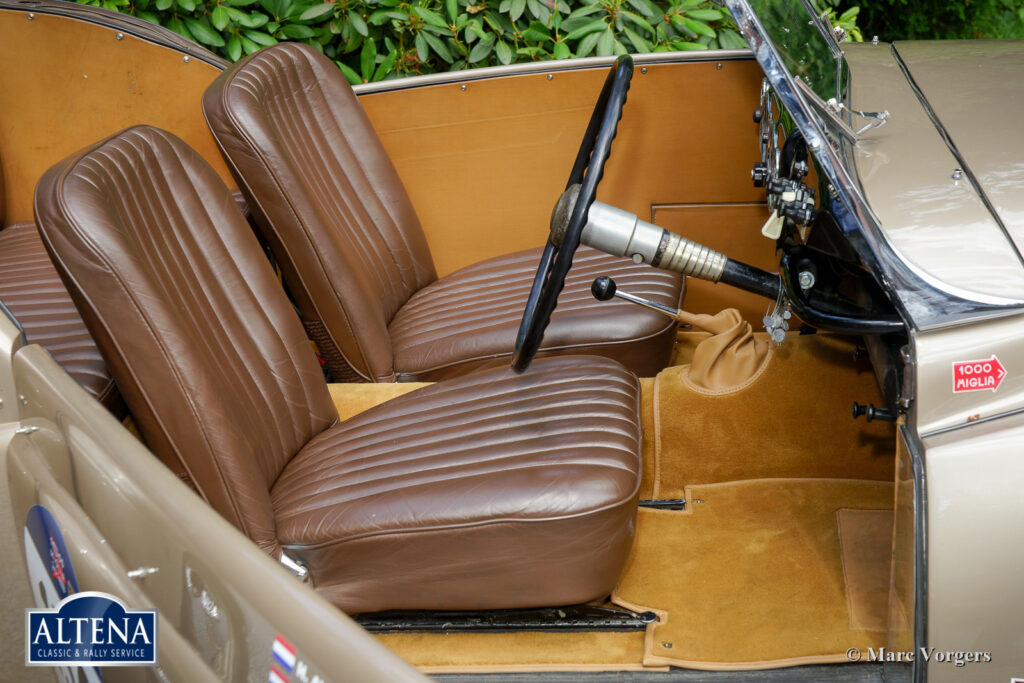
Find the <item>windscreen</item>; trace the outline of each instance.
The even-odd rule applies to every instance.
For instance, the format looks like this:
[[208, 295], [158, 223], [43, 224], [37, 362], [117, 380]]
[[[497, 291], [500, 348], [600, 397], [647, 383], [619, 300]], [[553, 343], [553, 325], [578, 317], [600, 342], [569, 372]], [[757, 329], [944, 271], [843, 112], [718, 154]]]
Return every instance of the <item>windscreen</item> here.
[[775, 46], [790, 73], [801, 80], [824, 101], [835, 98], [842, 103], [845, 89], [845, 60], [833, 44], [823, 34], [820, 21], [805, 0], [749, 0], [749, 4], [762, 24], [768, 38]]

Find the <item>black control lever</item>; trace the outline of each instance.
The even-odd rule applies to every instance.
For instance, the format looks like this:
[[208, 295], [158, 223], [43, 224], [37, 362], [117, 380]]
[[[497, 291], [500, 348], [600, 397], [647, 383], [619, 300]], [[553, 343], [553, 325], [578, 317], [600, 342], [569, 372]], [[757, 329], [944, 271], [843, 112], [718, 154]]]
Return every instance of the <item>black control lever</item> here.
[[607, 276], [600, 276], [593, 281], [591, 288], [592, 295], [599, 301], [607, 301], [616, 296], [631, 302], [662, 313], [676, 320], [679, 313], [675, 309], [619, 290], [614, 280]]
[[877, 408], [872, 404], [862, 405], [857, 402], [853, 402], [852, 407], [852, 417], [855, 419], [863, 415], [866, 416], [867, 423], [874, 420], [889, 421], [895, 421], [896, 417], [890, 410], [883, 408]]

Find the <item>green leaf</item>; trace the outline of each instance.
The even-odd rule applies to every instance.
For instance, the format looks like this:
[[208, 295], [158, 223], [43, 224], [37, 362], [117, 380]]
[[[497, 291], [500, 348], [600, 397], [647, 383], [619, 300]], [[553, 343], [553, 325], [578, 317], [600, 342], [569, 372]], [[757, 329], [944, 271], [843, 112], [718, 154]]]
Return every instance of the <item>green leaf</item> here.
[[226, 0], [227, 4], [233, 7], [243, 7], [248, 6], [253, 4], [258, 0]]
[[352, 69], [341, 61], [337, 61], [335, 62], [350, 84], [355, 85], [361, 84], [363, 82], [359, 75]]
[[335, 6], [335, 2], [326, 2], [310, 7], [301, 13], [299, 17], [299, 21], [311, 21], [322, 18], [329, 14], [333, 13]]
[[268, 24], [269, 18], [268, 16], [260, 12], [247, 13], [232, 7], [227, 7], [226, 10], [231, 19], [240, 25], [246, 28], [255, 29], [260, 28]]
[[734, 30], [727, 28], [720, 28], [717, 36], [720, 47], [724, 49], [743, 49], [747, 47], [746, 41]]
[[286, 24], [280, 28], [280, 33], [283, 37], [299, 40], [310, 38], [314, 36], [315, 32], [308, 26], [297, 24]]
[[432, 49], [441, 59], [450, 64], [452, 63], [453, 59], [451, 52], [442, 40], [436, 36], [430, 33], [424, 32], [422, 34]]
[[210, 16], [212, 25], [219, 31], [223, 31], [230, 21], [230, 16], [228, 12], [224, 7], [218, 5], [213, 8]]
[[246, 30], [242, 32], [243, 37], [261, 46], [269, 46], [277, 44], [278, 42], [275, 38], [266, 33], [252, 30]]
[[360, 55], [360, 66], [362, 77], [364, 82], [369, 82], [373, 74], [375, 69], [377, 52], [375, 44], [373, 39], [367, 39], [364, 43]]
[[536, 42], [544, 42], [550, 40], [550, 37], [548, 29], [546, 25], [537, 21], [531, 21], [529, 28], [523, 31], [522, 35], [525, 40]]
[[704, 21], [717, 21], [722, 19], [724, 15], [720, 11], [713, 9], [694, 9], [687, 11], [687, 16], [693, 19]]
[[346, 13], [349, 20], [356, 32], [365, 37], [369, 35], [368, 27], [360, 15], [352, 10], [350, 10]]
[[532, 15], [540, 21], [546, 24], [552, 14], [548, 7], [537, 0], [526, 0], [526, 5]]
[[628, 27], [624, 27], [624, 32], [636, 49], [636, 51], [642, 53], [651, 52], [651, 47], [649, 43]]
[[514, 21], [518, 20], [522, 15], [526, 7], [526, 0], [511, 0], [509, 14], [510, 19]]
[[478, 42], [470, 52], [468, 59], [469, 63], [473, 64], [482, 60], [489, 56], [494, 46], [495, 42], [492, 35], [492, 40], [489, 41], [485, 40]]
[[170, 7], [174, 0], [156, 0], [155, 4], [155, 8], [159, 11], [166, 11]]
[[397, 59], [398, 54], [396, 49], [392, 49], [382, 62], [377, 68], [372, 79], [375, 82], [382, 80], [392, 69]]
[[572, 57], [572, 53], [567, 44], [563, 41], [558, 41], [554, 45], [553, 55], [555, 59], [567, 59]]
[[588, 56], [594, 49], [601, 35], [601, 34], [595, 32], [589, 34], [582, 39], [577, 46], [575, 52], [577, 57], [580, 58]]
[[611, 56], [614, 51], [615, 34], [610, 27], [602, 33], [600, 35], [597, 46], [597, 52], [598, 56]]
[[190, 13], [196, 10], [196, 4], [195, 0], [175, 0], [178, 7], [185, 12]]
[[569, 33], [566, 37], [566, 40], [576, 40], [589, 34], [601, 31], [610, 30], [608, 26], [603, 19], [595, 19]]
[[377, 10], [370, 15], [367, 22], [375, 26], [379, 26], [384, 24], [391, 20], [401, 21], [407, 23], [409, 19], [409, 15], [405, 13], [395, 10]]
[[414, 42], [417, 52], [417, 56], [420, 62], [426, 62], [429, 58], [429, 46], [423, 33], [417, 33], [415, 37]]
[[586, 5], [573, 11], [568, 15], [567, 20], [575, 19], [575, 18], [587, 16], [594, 13], [604, 11], [604, 7], [599, 4], [595, 4], [591, 5]]
[[223, 47], [225, 42], [221, 35], [210, 27], [198, 20], [190, 17], [185, 17], [184, 20], [190, 31], [198, 42], [214, 47]]
[[495, 46], [495, 53], [500, 63], [504, 65], [510, 64], [514, 56], [512, 48], [503, 40], [498, 40]]
[[684, 51], [689, 50], [706, 50], [707, 46], [702, 44], [693, 42], [685, 41], [677, 41], [673, 43], [675, 49]]
[[160, 24], [160, 20], [159, 16], [151, 12], [145, 11], [140, 11], [135, 14], [140, 18], [155, 24]]
[[712, 28], [703, 22], [685, 17], [680, 17], [681, 22], [690, 30], [699, 35], [706, 36], [710, 38], [716, 38], [716, 33]]
[[226, 49], [228, 57], [232, 61], [236, 61], [241, 57], [242, 51], [241, 41], [238, 34], [232, 34], [228, 39]]
[[260, 50], [260, 46], [244, 36], [241, 36], [240, 39], [242, 45], [243, 51], [247, 54], [252, 54]]
[[647, 17], [653, 17], [656, 15], [655, 8], [652, 7], [650, 3], [645, 0], [627, 0], [628, 4], [632, 6], [642, 14]]
[[414, 12], [418, 15], [428, 24], [441, 28], [447, 28], [447, 25], [443, 18], [439, 14], [423, 7], [417, 6], [413, 8]]
[[620, 11], [620, 16], [628, 19], [641, 28], [653, 35], [654, 33], [654, 28], [649, 22], [642, 17], [634, 13], [626, 11]]
[[446, 0], [445, 2], [448, 15], [450, 21], [454, 23], [458, 16], [458, 4], [457, 0]]
[[466, 28], [467, 33], [475, 36], [480, 39], [485, 39], [487, 35], [482, 26], [479, 20], [475, 19], [470, 21]]

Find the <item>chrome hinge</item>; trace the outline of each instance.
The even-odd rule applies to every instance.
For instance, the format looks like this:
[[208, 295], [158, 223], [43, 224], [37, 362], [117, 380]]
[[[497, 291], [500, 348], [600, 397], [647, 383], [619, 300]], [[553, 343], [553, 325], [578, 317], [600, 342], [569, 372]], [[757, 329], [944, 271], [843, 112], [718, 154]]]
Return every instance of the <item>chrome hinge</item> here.
[[915, 379], [916, 361], [911, 350], [909, 345], [904, 345], [900, 351], [900, 357], [904, 364], [902, 385], [898, 402], [899, 408], [904, 411], [908, 410], [915, 394]]

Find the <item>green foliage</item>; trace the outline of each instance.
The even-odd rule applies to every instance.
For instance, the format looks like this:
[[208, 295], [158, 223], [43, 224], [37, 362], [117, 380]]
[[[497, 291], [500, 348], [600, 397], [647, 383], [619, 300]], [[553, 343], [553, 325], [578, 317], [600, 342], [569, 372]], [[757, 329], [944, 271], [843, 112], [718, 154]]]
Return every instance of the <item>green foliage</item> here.
[[[860, 7], [859, 22], [865, 34], [879, 36], [882, 40], [923, 39], [1024, 38], [1024, 0], [855, 0]], [[844, 0], [838, 4], [844, 8], [851, 4], [848, 0]]]
[[[233, 61], [279, 41], [298, 40], [311, 45], [333, 59], [352, 84], [402, 76], [518, 62], [663, 51], [744, 48], [745, 44], [726, 11], [705, 0], [338, 0], [329, 3], [316, 0], [77, 0], [134, 15], [166, 27]], [[853, 25], [856, 15], [855, 9], [844, 21]]]

